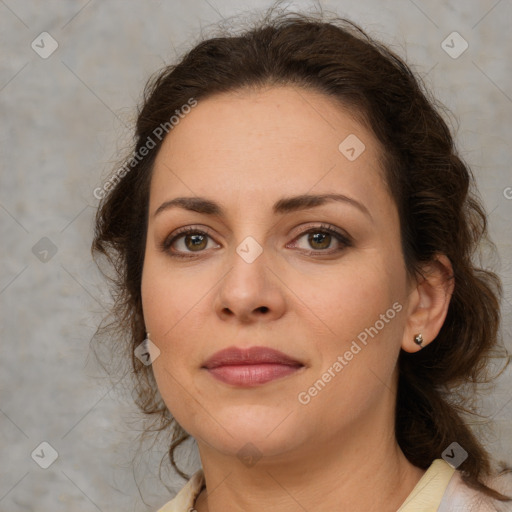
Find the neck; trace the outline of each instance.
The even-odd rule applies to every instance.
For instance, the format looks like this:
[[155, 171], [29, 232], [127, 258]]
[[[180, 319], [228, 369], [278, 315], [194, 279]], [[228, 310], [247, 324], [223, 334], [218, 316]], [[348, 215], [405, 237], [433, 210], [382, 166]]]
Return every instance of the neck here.
[[350, 437], [344, 432], [338, 432], [334, 439], [325, 440], [322, 445], [315, 443], [278, 457], [264, 457], [251, 467], [244, 466], [238, 459], [211, 453], [211, 448], [198, 442], [208, 493], [203, 491], [196, 502], [196, 511], [201, 512], [221, 512], [228, 510], [235, 512], [254, 512], [264, 510], [276, 512], [295, 512], [299, 510], [336, 510], [356, 512], [395, 512], [405, 500], [425, 471], [411, 464], [397, 445], [393, 429], [375, 429], [375, 423], [365, 422], [366, 428], [353, 428]]

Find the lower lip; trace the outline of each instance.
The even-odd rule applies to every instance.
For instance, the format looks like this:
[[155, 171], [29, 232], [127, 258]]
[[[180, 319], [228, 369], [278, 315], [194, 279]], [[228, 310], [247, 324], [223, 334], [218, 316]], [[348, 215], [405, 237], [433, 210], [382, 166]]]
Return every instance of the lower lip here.
[[248, 387], [256, 385], [260, 385], [289, 375], [299, 370], [302, 366], [293, 366], [281, 364], [270, 364], [241, 365], [226, 365], [208, 369], [211, 375], [217, 379], [232, 385]]

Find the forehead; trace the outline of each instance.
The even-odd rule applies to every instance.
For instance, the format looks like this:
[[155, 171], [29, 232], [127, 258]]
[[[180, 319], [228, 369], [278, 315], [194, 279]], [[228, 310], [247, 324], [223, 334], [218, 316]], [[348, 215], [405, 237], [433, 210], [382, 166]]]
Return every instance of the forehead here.
[[165, 139], [156, 159], [151, 189], [152, 201], [165, 200], [171, 191], [178, 195], [244, 194], [245, 199], [252, 197], [264, 200], [273, 196], [282, 196], [284, 191], [291, 193], [326, 192], [335, 188], [342, 193], [349, 192], [361, 198], [368, 195], [368, 190], [384, 189], [380, 147], [373, 134], [364, 127], [351, 112], [329, 97], [318, 92], [290, 86], [283, 86], [256, 90], [243, 90], [215, 95], [198, 102], [197, 106], [181, 119]]

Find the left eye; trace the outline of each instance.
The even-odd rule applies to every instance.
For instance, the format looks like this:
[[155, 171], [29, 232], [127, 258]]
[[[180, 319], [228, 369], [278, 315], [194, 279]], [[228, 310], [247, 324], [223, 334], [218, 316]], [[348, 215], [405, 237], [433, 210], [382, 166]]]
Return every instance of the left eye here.
[[[329, 228], [314, 228], [303, 233], [295, 239], [296, 241], [294, 246], [305, 250], [309, 250], [313, 249], [314, 252], [321, 252], [331, 248], [334, 241], [339, 246], [333, 250], [335, 251], [350, 245], [348, 238], [337, 232]], [[304, 239], [308, 245], [308, 247], [301, 246], [297, 242]]]

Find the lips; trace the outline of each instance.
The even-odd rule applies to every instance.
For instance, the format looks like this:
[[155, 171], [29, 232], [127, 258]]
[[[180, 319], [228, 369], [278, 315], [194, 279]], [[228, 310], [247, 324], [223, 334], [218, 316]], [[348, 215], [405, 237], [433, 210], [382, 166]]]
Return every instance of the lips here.
[[302, 363], [290, 357], [283, 353], [271, 348], [255, 346], [247, 349], [242, 349], [235, 347], [230, 347], [216, 353], [204, 363], [203, 367], [210, 369], [221, 366], [234, 365], [274, 364], [278, 364], [294, 366], [302, 366]]
[[283, 353], [270, 348], [257, 346], [246, 349], [231, 347], [216, 353], [204, 363], [203, 368], [207, 369], [212, 376], [226, 383], [239, 386], [250, 386], [263, 384], [270, 381], [284, 377], [293, 373], [304, 367], [302, 363]]

